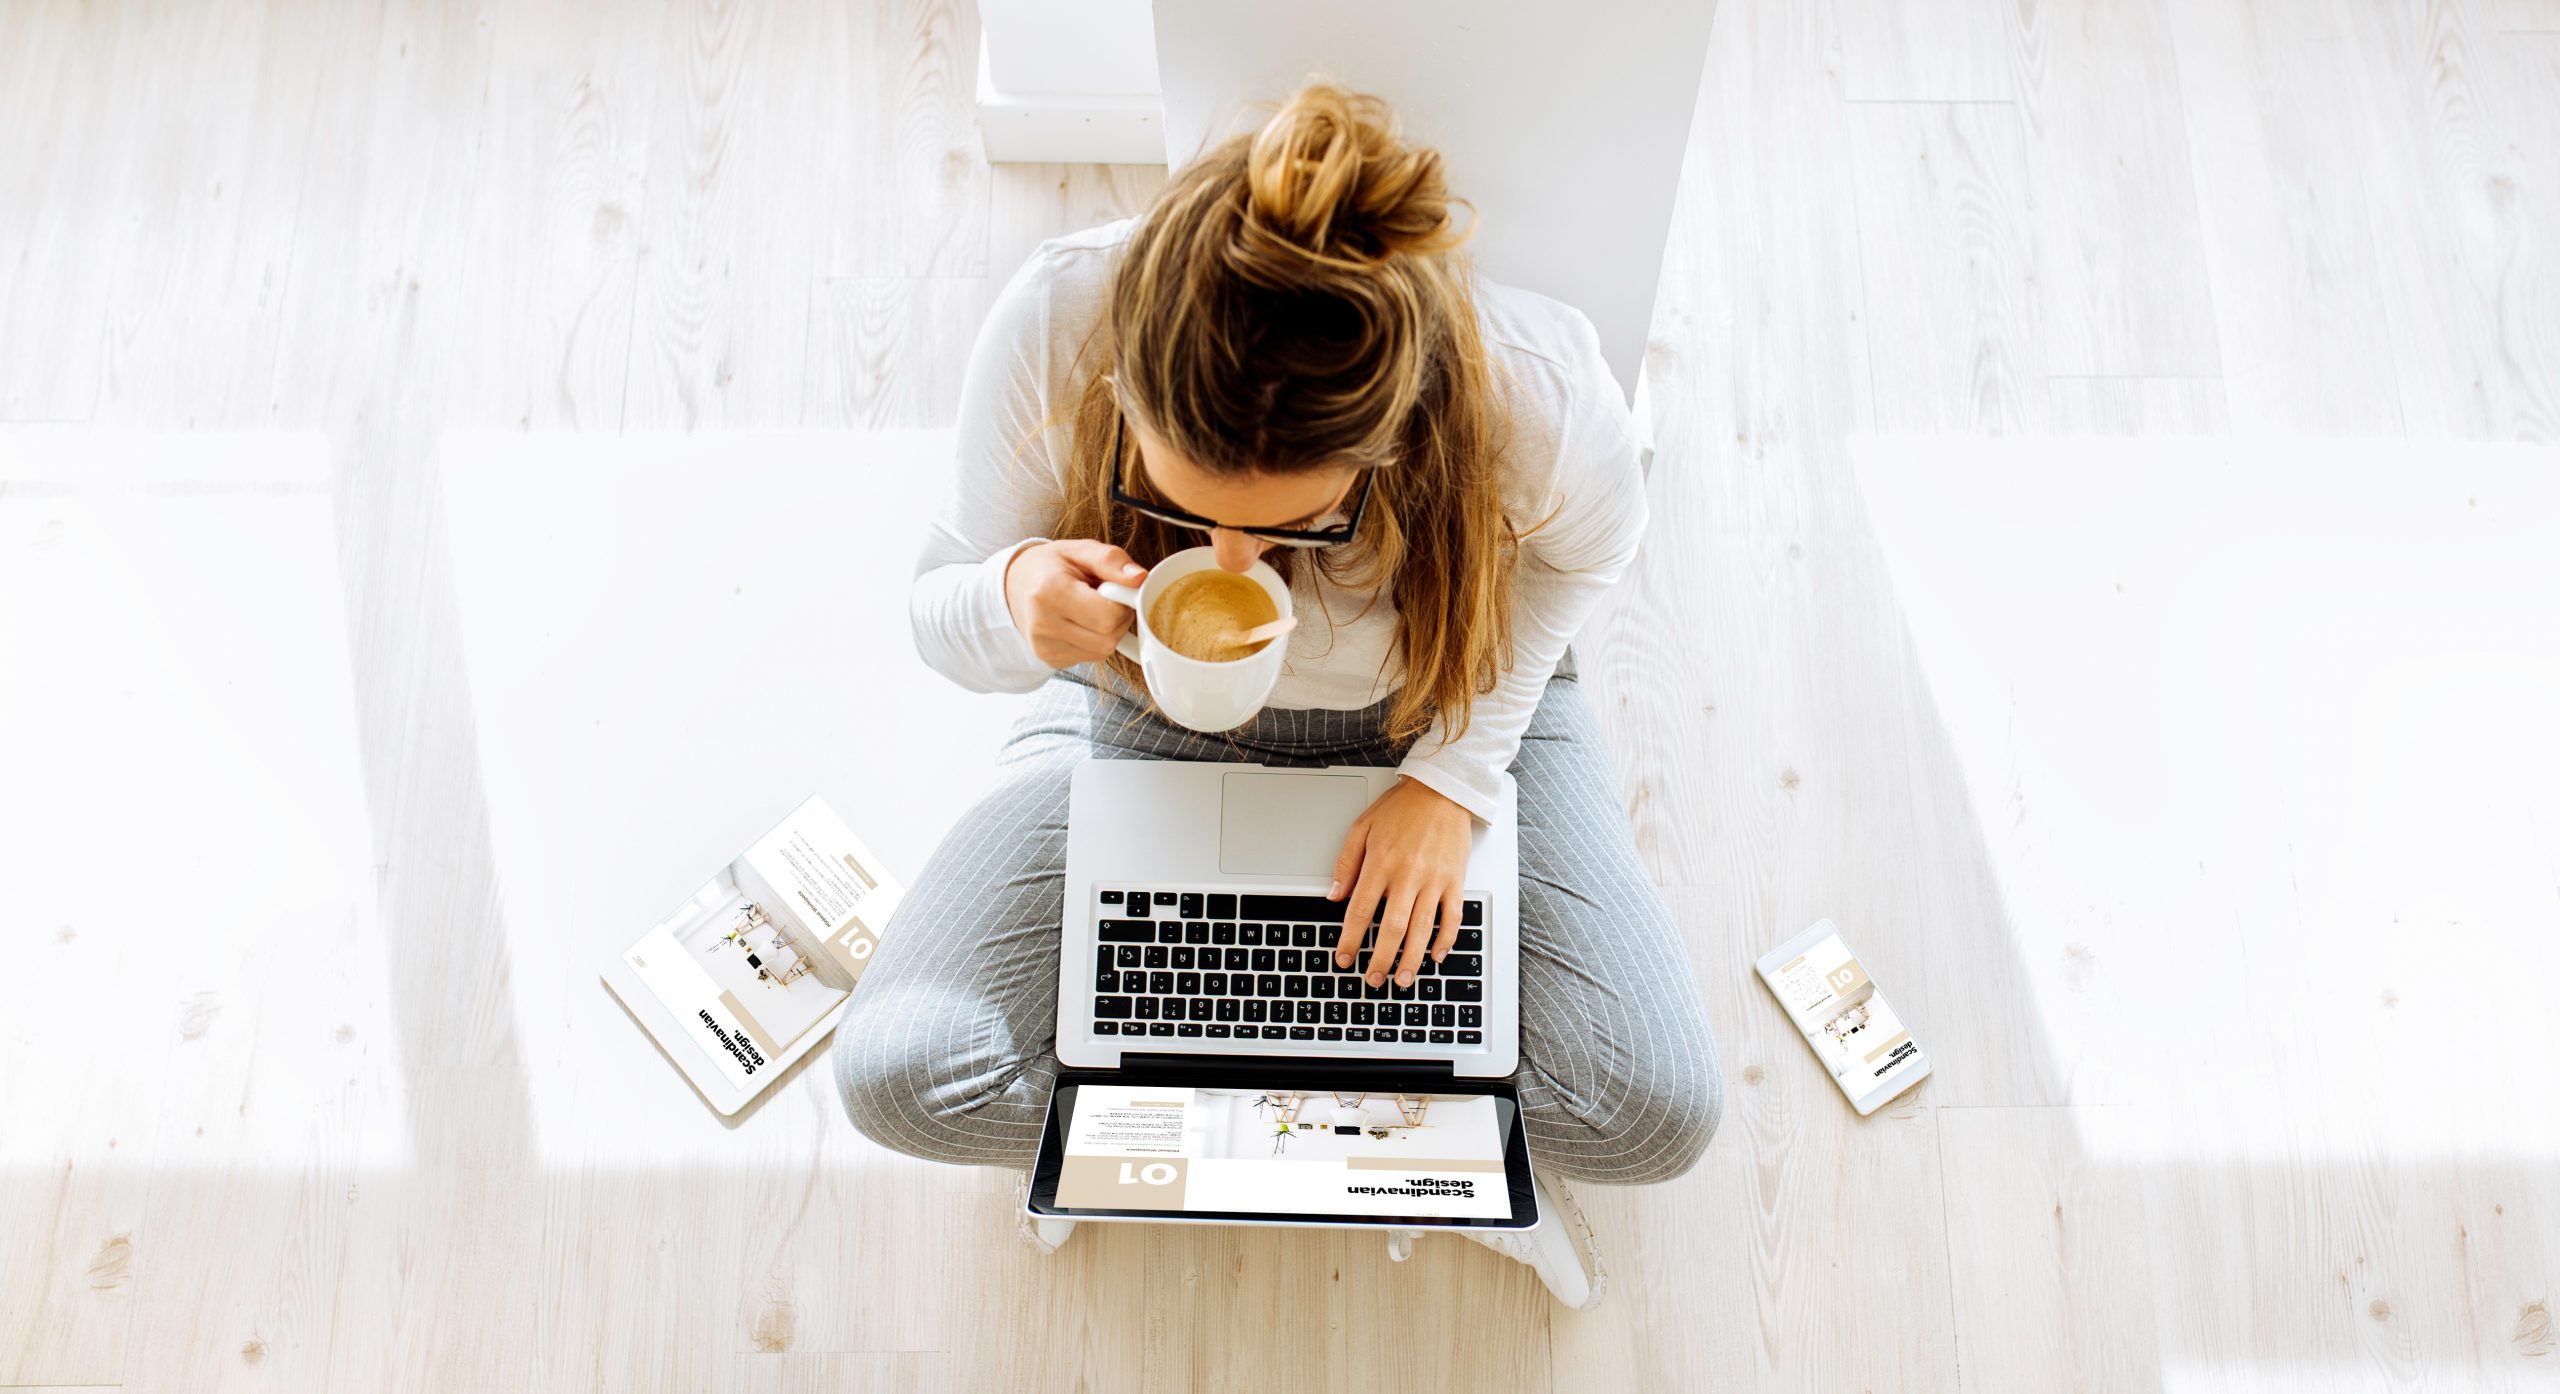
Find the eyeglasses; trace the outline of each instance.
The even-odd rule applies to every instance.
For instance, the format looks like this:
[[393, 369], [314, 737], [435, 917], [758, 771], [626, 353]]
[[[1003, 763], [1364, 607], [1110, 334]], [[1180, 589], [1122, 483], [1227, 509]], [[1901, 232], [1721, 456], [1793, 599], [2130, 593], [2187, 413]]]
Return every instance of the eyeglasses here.
[[1112, 449], [1113, 471], [1110, 492], [1111, 499], [1146, 516], [1171, 525], [1202, 531], [1222, 529], [1241, 533], [1279, 545], [1305, 549], [1331, 547], [1352, 541], [1364, 513], [1376, 472], [1374, 468], [1363, 469], [1360, 487], [1347, 516], [1337, 506], [1315, 521], [1318, 525], [1311, 528], [1234, 527], [1167, 505], [1138, 498], [1125, 489], [1123, 470], [1123, 432], [1126, 415], [1116, 411]]

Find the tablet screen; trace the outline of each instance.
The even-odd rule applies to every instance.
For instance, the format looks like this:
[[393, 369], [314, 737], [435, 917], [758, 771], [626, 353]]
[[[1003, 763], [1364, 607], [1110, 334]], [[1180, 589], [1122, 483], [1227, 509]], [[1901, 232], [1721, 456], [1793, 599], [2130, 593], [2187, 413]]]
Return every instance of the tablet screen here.
[[1050, 1146], [1044, 1149], [1039, 1197], [1064, 1213], [1105, 1211], [1229, 1218], [1424, 1220], [1510, 1224], [1515, 1210], [1507, 1148], [1515, 1128], [1516, 1104], [1493, 1093], [1412, 1093], [1062, 1081], [1052, 1107]]

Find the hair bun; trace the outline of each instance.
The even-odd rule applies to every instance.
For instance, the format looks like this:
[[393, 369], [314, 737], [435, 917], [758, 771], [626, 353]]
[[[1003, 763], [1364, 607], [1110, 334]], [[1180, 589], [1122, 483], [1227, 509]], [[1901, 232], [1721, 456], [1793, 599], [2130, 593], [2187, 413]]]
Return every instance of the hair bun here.
[[1455, 247], [1468, 237], [1451, 219], [1452, 203], [1437, 150], [1407, 144], [1396, 132], [1392, 112], [1383, 100], [1316, 78], [1301, 86], [1253, 136], [1247, 156], [1247, 227], [1319, 258], [1371, 263], [1401, 253], [1431, 253]]

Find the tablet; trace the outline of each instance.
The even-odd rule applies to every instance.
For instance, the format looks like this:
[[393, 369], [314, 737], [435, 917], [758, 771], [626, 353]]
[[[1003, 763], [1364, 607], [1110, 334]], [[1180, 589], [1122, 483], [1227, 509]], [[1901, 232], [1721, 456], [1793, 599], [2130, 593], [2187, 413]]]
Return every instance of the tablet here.
[[1538, 1222], [1529, 1154], [1511, 1081], [1426, 1076], [1346, 1074], [1317, 1065], [1207, 1074], [1195, 1068], [1062, 1073], [1054, 1089], [1027, 1208], [1041, 1218], [1338, 1227], [1529, 1229]]

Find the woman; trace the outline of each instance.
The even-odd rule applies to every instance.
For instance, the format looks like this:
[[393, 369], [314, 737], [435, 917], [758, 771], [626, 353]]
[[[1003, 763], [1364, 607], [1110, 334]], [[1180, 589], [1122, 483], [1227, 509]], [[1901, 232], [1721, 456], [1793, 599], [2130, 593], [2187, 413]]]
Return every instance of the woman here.
[[[1596, 725], [1574, 679], [1557, 672], [1570, 638], [1633, 558], [1646, 514], [1626, 405], [1584, 316], [1544, 297], [1471, 281], [1436, 152], [1402, 144], [1383, 105], [1318, 81], [1295, 94], [1259, 132], [1227, 140], [1176, 174], [1146, 215], [1044, 243], [1004, 289], [974, 349], [960, 406], [958, 488], [922, 551], [912, 613], [918, 646], [932, 665], [971, 690], [1039, 693], [1002, 754], [999, 787], [965, 817], [914, 882], [840, 1035], [835, 1061], [849, 1116], [880, 1143], [930, 1159], [1028, 1167], [1051, 1088], [1069, 773], [1083, 758], [1253, 759], [1396, 766], [1404, 777], [1357, 821], [1339, 857], [1334, 891], [1354, 924], [1383, 913], [1369, 979], [1411, 982], [1423, 954], [1448, 951], [1473, 822], [1493, 812], [1506, 768], [1519, 784], [1521, 1065], [1516, 1079], [1533, 1153], [1552, 1174], [1625, 1185], [1664, 1180], [1690, 1167], [1717, 1123], [1722, 1093], [1714, 1048], [1678, 932], [1636, 857]], [[1234, 732], [1203, 737], [1151, 712], [1137, 671], [1112, 651], [1132, 614], [1093, 589], [1205, 541], [1229, 571], [1264, 557], [1287, 575], [1301, 622], [1268, 709]]]

